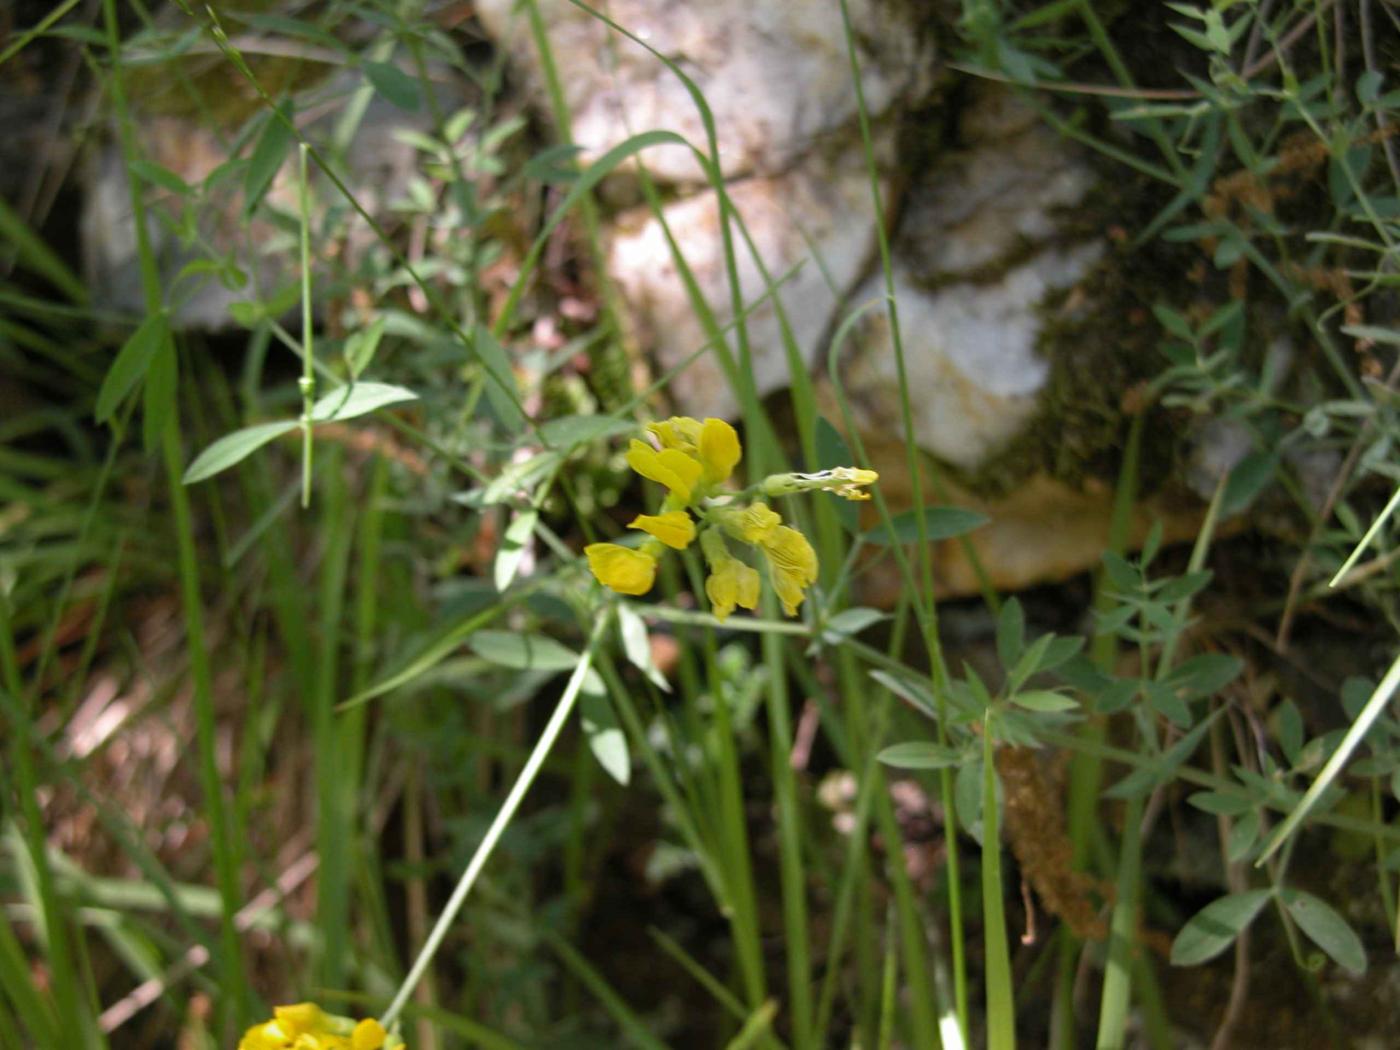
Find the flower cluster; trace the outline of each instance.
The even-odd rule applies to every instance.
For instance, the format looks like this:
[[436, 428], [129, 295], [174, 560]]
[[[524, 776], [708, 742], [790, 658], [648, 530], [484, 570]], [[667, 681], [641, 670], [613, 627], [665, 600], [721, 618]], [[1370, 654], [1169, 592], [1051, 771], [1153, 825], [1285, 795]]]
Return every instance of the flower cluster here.
[[756, 609], [761, 581], [757, 570], [730, 551], [728, 539], [749, 546], [767, 567], [769, 579], [787, 615], [795, 615], [807, 589], [817, 578], [817, 557], [807, 538], [761, 500], [742, 502], [748, 494], [772, 497], [822, 489], [856, 501], [870, 498], [863, 488], [879, 479], [874, 471], [846, 467], [812, 474], [777, 474], [741, 494], [723, 489], [743, 455], [735, 429], [722, 419], [677, 417], [647, 426], [658, 447], [633, 438], [626, 457], [633, 471], [665, 487], [667, 494], [658, 513], [638, 515], [628, 526], [649, 536], [637, 549], [613, 543], [592, 543], [584, 550], [594, 577], [613, 590], [628, 595], [645, 595], [654, 584], [657, 565], [666, 548], [682, 550], [698, 539], [709, 573], [704, 587], [716, 618], [723, 622], [736, 608]]
[[326, 1013], [316, 1003], [304, 1002], [293, 1005], [275, 1007], [273, 1019], [248, 1029], [238, 1044], [238, 1050], [403, 1050], [404, 1043], [395, 1036], [390, 1036], [376, 1019], [359, 1020]]

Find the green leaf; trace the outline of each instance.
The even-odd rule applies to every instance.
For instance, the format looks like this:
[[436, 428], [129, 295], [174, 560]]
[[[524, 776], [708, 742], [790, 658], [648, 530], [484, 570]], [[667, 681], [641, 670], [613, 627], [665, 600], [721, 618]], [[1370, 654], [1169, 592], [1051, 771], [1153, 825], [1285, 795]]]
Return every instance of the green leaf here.
[[630, 781], [631, 764], [626, 736], [605, 693], [593, 691], [585, 687], [579, 702], [582, 728], [591, 751], [604, 770], [621, 785], [626, 786]]
[[252, 153], [244, 180], [244, 214], [251, 214], [262, 200], [278, 171], [293, 140], [293, 134], [290, 128], [293, 114], [292, 100], [286, 100], [275, 112], [268, 113], [265, 124]]
[[874, 609], [862, 607], [855, 607], [842, 610], [829, 618], [822, 627], [823, 639], [830, 644], [838, 644], [844, 640], [855, 636], [873, 624], [888, 618], [887, 614]]
[[311, 418], [316, 422], [342, 421], [358, 417], [390, 405], [419, 399], [416, 393], [402, 386], [367, 381], [340, 388], [318, 399], [312, 409]]
[[670, 692], [670, 685], [655, 664], [647, 626], [643, 617], [626, 603], [618, 603], [617, 610], [619, 631], [623, 644], [624, 654], [630, 663], [639, 670], [662, 691]]
[[1251, 810], [1240, 816], [1230, 829], [1226, 845], [1226, 855], [1229, 863], [1238, 863], [1246, 857], [1257, 840], [1262, 827], [1260, 815], [1257, 810]]
[[385, 330], [387, 319], [381, 315], [372, 322], [370, 326], [352, 333], [347, 339], [343, 353], [352, 380], [357, 380], [372, 361]]
[[576, 446], [601, 439], [635, 431], [637, 427], [634, 422], [603, 415], [568, 415], [549, 420], [541, 425], [540, 434], [546, 444], [561, 451], [568, 451]]
[[1102, 557], [1104, 571], [1116, 590], [1124, 594], [1133, 594], [1141, 588], [1141, 576], [1137, 568], [1113, 551], [1106, 551]]
[[1170, 960], [1176, 966], [1194, 966], [1208, 961], [1223, 952], [1253, 920], [1272, 894], [1270, 890], [1258, 889], [1225, 896], [1210, 903], [1189, 920], [1173, 941]]
[[1194, 339], [1189, 322], [1179, 313], [1162, 303], [1153, 304], [1152, 311], [1158, 322], [1172, 335], [1189, 343]]
[[[924, 510], [923, 517], [925, 537], [929, 542], [943, 540], [968, 533], [987, 523], [987, 516], [977, 511], [955, 507], [931, 507]], [[866, 532], [864, 538], [866, 542], [881, 546], [915, 543], [919, 541], [919, 518], [915, 511], [907, 511], [893, 517], [891, 523], [893, 530], [882, 524]]]
[[1210, 570], [1204, 570], [1162, 580], [1154, 595], [1159, 602], [1174, 603], [1195, 595], [1208, 586], [1214, 576]]
[[1187, 689], [1197, 698], [1214, 695], [1237, 678], [1243, 669], [1243, 663], [1239, 658], [1223, 653], [1206, 653], [1192, 657], [1176, 667], [1167, 678], [1167, 682], [1177, 687]]
[[1103, 794], [1109, 798], [1126, 799], [1143, 796], [1171, 777], [1177, 768], [1189, 758], [1199, 744], [1205, 733], [1224, 708], [1220, 708], [1216, 713], [1205, 719], [1187, 733], [1175, 744], [1150, 764], [1138, 768], [1108, 789]]
[[396, 107], [410, 112], [417, 111], [421, 104], [419, 86], [416, 80], [392, 63], [369, 61], [364, 61], [363, 67], [368, 79], [378, 93]]
[[172, 419], [176, 410], [176, 390], [178, 375], [178, 359], [167, 332], [167, 337], [158, 348], [148, 367], [143, 388], [143, 445], [148, 454], [156, 451], [165, 427]]
[[892, 745], [878, 752], [877, 761], [895, 768], [919, 770], [928, 770], [957, 767], [967, 757], [958, 749], [932, 742], [915, 741]]
[[551, 638], [541, 635], [499, 630], [478, 630], [468, 640], [469, 647], [487, 661], [510, 669], [553, 672], [572, 669], [579, 661], [579, 655]]
[[1255, 452], [1245, 457], [1231, 470], [1222, 499], [1221, 512], [1222, 517], [1229, 517], [1245, 509], [1263, 490], [1273, 478], [1277, 465], [1277, 456], [1268, 452]]
[[504, 427], [512, 433], [517, 433], [525, 427], [526, 419], [520, 406], [518, 389], [510, 362], [503, 348], [489, 329], [481, 324], [476, 327], [473, 344], [475, 351], [487, 374], [485, 382], [485, 393], [492, 408]]
[[1040, 712], [1060, 712], [1078, 709], [1079, 704], [1073, 698], [1050, 690], [1033, 690], [1019, 693], [1011, 697], [1011, 702], [1028, 710]]
[[1336, 963], [1357, 976], [1364, 974], [1367, 968], [1366, 954], [1360, 939], [1344, 918], [1324, 901], [1301, 890], [1287, 888], [1279, 891], [1280, 898], [1285, 908], [1303, 932]]
[[251, 426], [228, 434], [213, 443], [195, 458], [184, 474], [183, 483], [189, 485], [206, 479], [238, 463], [264, 445], [299, 427], [299, 423], [295, 421], [279, 421]]
[[1013, 596], [1004, 603], [998, 619], [996, 631], [996, 645], [998, 656], [1003, 668], [1010, 669], [1014, 667], [1021, 655], [1024, 644], [1025, 628], [1025, 618], [1023, 609], [1018, 599]]
[[916, 681], [904, 675], [896, 675], [883, 670], [873, 670], [868, 673], [872, 679], [895, 695], [906, 701], [926, 716], [936, 721], [939, 716], [937, 705], [933, 696], [926, 683], [921, 681]]
[[192, 188], [176, 173], [158, 164], [141, 160], [133, 160], [129, 166], [130, 170], [144, 181], [178, 195], [186, 195], [192, 192]]
[[[817, 470], [831, 469], [855, 463], [855, 456], [841, 433], [825, 417], [817, 417], [814, 430], [814, 443], [817, 462], [812, 469]], [[848, 533], [855, 535], [859, 529], [859, 513], [854, 503], [844, 500], [828, 500], [827, 505], [833, 510], [842, 526]]]
[[1210, 814], [1236, 816], [1251, 811], [1255, 804], [1248, 796], [1230, 792], [1203, 791], [1194, 793], [1188, 797], [1188, 803]]
[[1285, 758], [1291, 768], [1297, 765], [1304, 740], [1304, 729], [1300, 712], [1291, 699], [1286, 699], [1277, 707], [1276, 722], [1276, 736]]
[[127, 395], [146, 374], [158, 350], [165, 344], [168, 334], [168, 321], [164, 311], [149, 316], [131, 335], [118, 352], [103, 381], [97, 397], [94, 415], [98, 423], [108, 422]]
[[493, 565], [493, 580], [498, 591], [505, 591], [514, 579], [538, 520], [538, 511], [533, 507], [519, 511], [505, 531]]

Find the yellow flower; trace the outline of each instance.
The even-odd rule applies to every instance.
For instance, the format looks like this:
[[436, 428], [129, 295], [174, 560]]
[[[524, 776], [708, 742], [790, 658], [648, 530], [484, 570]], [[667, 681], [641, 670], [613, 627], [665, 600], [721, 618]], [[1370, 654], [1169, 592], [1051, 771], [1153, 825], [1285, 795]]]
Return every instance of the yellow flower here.
[[644, 595], [651, 589], [655, 581], [656, 559], [649, 553], [610, 543], [596, 543], [586, 546], [585, 551], [593, 576], [606, 586], [619, 593], [631, 595]]
[[707, 418], [701, 427], [698, 444], [698, 456], [703, 469], [703, 477], [708, 484], [715, 485], [722, 483], [729, 478], [742, 455], [742, 449], [736, 432], [728, 422], [717, 418]]
[[694, 522], [685, 511], [670, 511], [659, 515], [640, 515], [627, 527], [642, 530], [673, 549], [682, 550], [689, 546], [696, 534]]
[[666, 487], [682, 504], [690, 502], [692, 492], [702, 473], [702, 467], [699, 461], [676, 449], [666, 448], [658, 451], [640, 440], [632, 439], [626, 458], [628, 463], [635, 472]]
[[751, 610], [755, 609], [758, 603], [760, 582], [758, 571], [730, 556], [721, 560], [706, 579], [705, 588], [716, 619], [722, 622], [739, 606]]
[[646, 430], [657, 438], [663, 448], [678, 450], [691, 455], [695, 454], [700, 443], [702, 423], [690, 417], [673, 417], [669, 420], [648, 424]]
[[350, 1042], [351, 1050], [381, 1050], [385, 1045], [387, 1038], [387, 1033], [381, 1024], [375, 1019], [368, 1018], [360, 1021], [355, 1027], [352, 1033]]
[[726, 515], [724, 522], [731, 534], [747, 543], [754, 544], [763, 543], [782, 522], [782, 517], [764, 503], [756, 502], [748, 506]]
[[729, 478], [742, 456], [742, 450], [736, 431], [726, 420], [710, 417], [701, 422], [689, 417], [673, 417], [667, 421], [648, 424], [647, 431], [656, 437], [664, 450], [675, 450], [700, 462], [704, 484], [717, 486]]
[[402, 1050], [403, 1043], [396, 1036], [392, 1041], [381, 1024], [375, 1019], [363, 1019], [357, 1023], [350, 1018], [327, 1014], [314, 1002], [275, 1007], [273, 1019], [248, 1029], [240, 1041], [237, 1050]]
[[771, 581], [787, 615], [796, 615], [797, 609], [805, 597], [804, 589], [817, 579], [817, 561], [815, 552], [806, 537], [800, 532], [788, 526], [776, 526], [759, 544], [768, 561]]

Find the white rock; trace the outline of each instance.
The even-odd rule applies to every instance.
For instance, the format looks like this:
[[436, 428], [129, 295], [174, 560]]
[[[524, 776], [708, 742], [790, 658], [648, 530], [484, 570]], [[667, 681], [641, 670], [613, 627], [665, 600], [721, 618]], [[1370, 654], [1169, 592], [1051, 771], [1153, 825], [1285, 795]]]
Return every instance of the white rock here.
[[[614, 0], [605, 7], [610, 17], [674, 61], [695, 81], [711, 108], [718, 131], [722, 169], [727, 176], [779, 173], [826, 136], [849, 125], [858, 113], [839, 4], [806, 0], [707, 0]], [[653, 55], [566, 0], [539, 0], [572, 122], [573, 138], [588, 162], [633, 134], [656, 129], [673, 130], [703, 150], [707, 141], [699, 112], [682, 82]], [[896, 99], [910, 100], [925, 91], [933, 53], [917, 5], [881, 0], [851, 0], [850, 6], [868, 112], [881, 115]], [[489, 32], [506, 42], [517, 61], [529, 69], [542, 98], [536, 49], [515, 0], [482, 0], [476, 8]], [[700, 182], [704, 177], [692, 154], [681, 146], [664, 146], [646, 152], [647, 169], [666, 182]]]
[[1005, 89], [984, 90], [960, 121], [960, 135], [970, 147], [941, 157], [920, 185], [913, 190], [900, 227], [901, 250], [917, 280], [930, 283], [965, 276], [977, 268], [995, 264], [1028, 245], [1054, 238], [1059, 223], [1054, 209], [1072, 207], [1083, 200], [1094, 183], [1092, 173], [1054, 132], [1040, 124], [1037, 114]]
[[[770, 276], [776, 281], [801, 262], [801, 268], [782, 285], [779, 294], [805, 367], [815, 364], [841, 295], [855, 282], [874, 247], [874, 223], [869, 184], [858, 151], [847, 154], [840, 169], [830, 171], [814, 159], [797, 172], [779, 178], [742, 180], [728, 189], [736, 209], [743, 218]], [[609, 271], [627, 300], [639, 329], [639, 340], [660, 373], [679, 366], [705, 344], [707, 338], [678, 274], [661, 224], [643, 208], [622, 218], [607, 250]], [[714, 192], [708, 191], [666, 207], [664, 217], [720, 324], [733, 320]], [[680, 410], [693, 416], [736, 415], [738, 406], [717, 356], [709, 351], [696, 359], [668, 387]], [[760, 395], [788, 386], [790, 373], [775, 306], [769, 299], [746, 313], [754, 382]], [[736, 257], [744, 303], [753, 303], [766, 292], [762, 274], [735, 228]], [[732, 349], [738, 345], [731, 331], [728, 341]]]
[[[911, 283], [902, 264], [896, 267], [895, 294], [917, 437], [922, 448], [957, 466], [972, 469], [1020, 431], [1037, 409], [1037, 397], [1048, 376], [1048, 365], [1035, 351], [1040, 327], [1038, 308], [1048, 292], [1074, 284], [1103, 253], [1102, 242], [1090, 242], [1066, 250], [1048, 249], [988, 284], [957, 283], [930, 293]], [[899, 418], [898, 368], [885, 312], [873, 312], [843, 370], [847, 391], [859, 407], [858, 422], [869, 428], [886, 427]], [[855, 299], [863, 301], [883, 294], [883, 278], [876, 276]]]

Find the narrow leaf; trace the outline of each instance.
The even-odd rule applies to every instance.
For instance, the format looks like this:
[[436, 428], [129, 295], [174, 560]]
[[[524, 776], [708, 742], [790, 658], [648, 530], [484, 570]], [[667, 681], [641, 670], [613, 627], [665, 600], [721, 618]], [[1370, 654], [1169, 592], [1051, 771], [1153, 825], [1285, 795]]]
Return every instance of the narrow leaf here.
[[168, 330], [167, 316], [162, 312], [149, 316], [132, 334], [118, 352], [105, 377], [97, 397], [94, 414], [96, 421], [100, 423], [108, 422], [127, 395], [145, 375], [156, 353], [165, 342]]
[[238, 463], [258, 449], [280, 436], [298, 428], [299, 424], [295, 421], [280, 421], [255, 425], [235, 431], [217, 440], [196, 457], [184, 474], [183, 483], [189, 485], [206, 479]]
[[418, 395], [413, 391], [398, 385], [373, 382], [357, 382], [351, 386], [339, 388], [319, 398], [313, 407], [311, 417], [316, 422], [342, 421], [364, 415], [390, 405], [418, 399]]
[[419, 85], [415, 80], [396, 65], [387, 62], [365, 61], [363, 67], [367, 77], [377, 93], [398, 108], [411, 112], [419, 110], [421, 103]]

